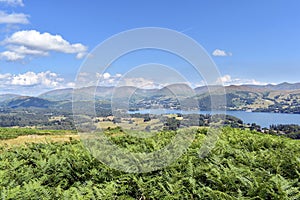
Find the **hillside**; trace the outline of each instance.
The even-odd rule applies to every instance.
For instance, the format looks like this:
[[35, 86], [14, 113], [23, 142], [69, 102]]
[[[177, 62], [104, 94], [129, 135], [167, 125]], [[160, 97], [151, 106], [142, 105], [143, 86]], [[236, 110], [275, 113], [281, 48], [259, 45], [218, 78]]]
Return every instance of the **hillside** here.
[[[204, 158], [199, 158], [198, 152], [206, 133], [206, 129], [199, 129], [196, 134], [196, 138], [188, 150], [181, 157], [166, 168], [146, 173], [137, 174], [127, 173], [111, 169], [94, 158], [83, 146], [81, 142], [73, 140], [68, 142], [31, 144], [24, 146], [9, 148], [0, 146], [0, 195], [6, 199], [279, 199], [300, 199], [300, 141], [253, 132], [245, 130], [225, 128], [220, 136], [216, 145], [208, 156]], [[136, 152], [150, 152], [158, 150], [168, 143], [170, 138], [174, 137], [174, 132], [163, 132], [151, 138], [137, 138], [126, 134], [118, 129], [113, 129], [106, 133], [114, 143], [120, 147]]]
[[26, 108], [32, 107], [43, 108], [48, 108], [54, 104], [50, 101], [45, 99], [34, 97], [20, 96], [22, 97], [17, 97], [3, 103], [4, 106], [10, 108], [17, 108], [21, 107]]
[[[114, 88], [115, 87], [96, 87], [92, 86], [90, 87], [84, 87], [76, 90], [76, 94], [77, 100], [84, 99], [85, 99], [86, 96], [95, 96], [96, 99], [101, 99], [105, 98], [110, 97], [113, 92]], [[66, 88], [68, 89], [63, 89], [53, 90], [42, 94], [37, 97], [53, 101], [64, 101], [66, 100], [71, 101], [73, 96], [73, 89], [71, 88]]]
[[49, 91], [38, 96], [39, 98], [46, 99], [52, 101], [68, 100], [72, 100], [72, 95], [73, 89], [71, 88], [68, 88], [64, 89], [60, 89]]
[[[81, 88], [76, 90], [75, 101], [93, 100], [95, 98], [97, 104], [103, 102], [109, 102], [113, 96], [114, 103], [120, 104], [120, 108], [126, 108], [130, 103], [130, 109], [136, 109], [158, 107], [180, 109], [179, 102], [185, 103], [189, 101], [198, 102], [201, 110], [209, 110], [211, 107], [210, 102], [211, 100], [210, 95], [218, 95], [223, 94], [225, 88], [226, 96], [226, 110], [250, 110], [258, 112], [300, 113], [300, 83], [290, 84], [289, 82], [276, 85], [267, 85], [263, 86], [251, 85], [233, 85], [222, 88], [218, 86], [203, 86], [192, 89], [188, 86], [184, 84], [175, 84], [159, 89], [142, 89], [134, 87], [89, 87]], [[53, 108], [51, 109], [67, 109], [71, 112], [71, 103], [74, 90], [69, 88], [50, 91], [35, 97], [27, 97], [11, 95], [4, 95], [0, 96], [0, 106], [13, 108], [24, 107]]]
[[246, 86], [254, 88], [271, 90], [299, 90], [300, 88], [300, 83], [290, 83], [284, 82], [276, 85], [275, 83], [275, 85], [271, 84], [261, 86], [257, 85], [246, 85]]

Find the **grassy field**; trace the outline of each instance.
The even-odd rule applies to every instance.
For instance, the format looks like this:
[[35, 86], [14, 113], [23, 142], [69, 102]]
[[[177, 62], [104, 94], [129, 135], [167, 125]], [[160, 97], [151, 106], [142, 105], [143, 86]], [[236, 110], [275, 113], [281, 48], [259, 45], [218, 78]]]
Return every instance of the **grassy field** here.
[[145, 130], [147, 126], [149, 126], [153, 129], [157, 128], [158, 129], [163, 127], [163, 123], [158, 119], [153, 119], [149, 121], [146, 122], [145, 123], [143, 118], [132, 118], [130, 124], [128, 120], [121, 119], [121, 122], [119, 123], [114, 123], [111, 121], [101, 121], [97, 123], [97, 127], [102, 129], [104, 130], [108, 128], [114, 128], [118, 127], [118, 126], [128, 130], [141, 130], [139, 131]]
[[0, 145], [3, 146], [10, 146], [8, 147], [22, 145], [29, 143], [39, 143], [64, 142], [68, 142], [71, 140], [75, 139], [80, 140], [79, 135], [73, 135], [75, 134], [69, 135], [65, 134], [67, 135], [33, 135], [19, 136], [16, 138], [5, 140], [0, 140]]
[[73, 139], [79, 139], [79, 137], [76, 132], [77, 131], [69, 130], [41, 130], [30, 128], [0, 128], [0, 145], [3, 146], [9, 146], [7, 147], [23, 145], [27, 143], [37, 143], [58, 142], [64, 142], [69, 141]]

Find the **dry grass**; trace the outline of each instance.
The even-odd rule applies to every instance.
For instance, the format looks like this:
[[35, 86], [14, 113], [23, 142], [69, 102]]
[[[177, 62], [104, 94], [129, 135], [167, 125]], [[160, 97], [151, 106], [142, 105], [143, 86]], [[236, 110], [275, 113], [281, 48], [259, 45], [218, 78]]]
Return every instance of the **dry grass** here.
[[102, 121], [98, 123], [97, 124], [97, 128], [105, 129], [109, 128], [107, 127], [113, 128], [117, 127], [117, 124], [112, 123], [114, 122], [108, 121]]
[[73, 135], [32, 135], [20, 136], [16, 138], [12, 139], [4, 140], [0, 140], [0, 146], [10, 146], [8, 147], [14, 146], [18, 146], [23, 145], [27, 143], [39, 143], [58, 142], [67, 142], [71, 140], [72, 139], [79, 140], [79, 135], [71, 134]]

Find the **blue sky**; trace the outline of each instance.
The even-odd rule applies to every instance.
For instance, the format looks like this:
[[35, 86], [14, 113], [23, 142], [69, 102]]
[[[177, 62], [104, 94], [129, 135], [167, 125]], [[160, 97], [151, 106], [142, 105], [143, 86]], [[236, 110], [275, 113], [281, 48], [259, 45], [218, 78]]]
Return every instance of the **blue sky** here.
[[[181, 32], [194, 39], [206, 49], [218, 67], [225, 84], [258, 84], [288, 82], [300, 82], [300, 15], [299, 11], [300, 1], [294, 0], [245, 1], [235, 0], [210, 0], [204, 1], [192, 0], [188, 1], [130, 0], [126, 1], [76, 0], [45, 0], [41, 1], [25, 0], [0, 0], [0, 93], [37, 94], [52, 89], [72, 86], [80, 66], [84, 60], [84, 56], [104, 40], [115, 34], [129, 29], [145, 27], [160, 27], [172, 29]], [[175, 61], [164, 55], [160, 56], [155, 52], [146, 51], [118, 62], [106, 75], [106, 79], [114, 79], [122, 74], [134, 64], [152, 62], [163, 63], [168, 59], [167, 64], [175, 65], [178, 70], [185, 68], [184, 63]], [[192, 79], [195, 85], [200, 84], [201, 80]]]

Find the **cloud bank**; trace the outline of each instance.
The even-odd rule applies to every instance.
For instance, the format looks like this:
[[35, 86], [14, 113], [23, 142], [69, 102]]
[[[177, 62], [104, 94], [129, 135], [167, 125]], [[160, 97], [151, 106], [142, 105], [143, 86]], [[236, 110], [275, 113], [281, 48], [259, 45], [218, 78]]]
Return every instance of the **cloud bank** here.
[[34, 72], [28, 71], [28, 72], [21, 74], [12, 74], [8, 73], [4, 74], [0, 74], [0, 83], [2, 87], [19, 86], [24, 86], [28, 87], [35, 86], [39, 85], [48, 88], [53, 88], [58, 87], [62, 82], [63, 84], [64, 79], [58, 76], [59, 75], [50, 71], [36, 73]]
[[35, 30], [25, 30], [16, 32], [2, 42], [8, 50], [0, 53], [0, 58], [4, 59], [8, 61], [15, 61], [24, 59], [27, 56], [44, 56], [49, 55], [50, 52], [57, 52], [69, 54], [76, 54], [76, 58], [81, 59], [86, 55], [87, 47], [80, 43], [76, 43], [72, 44], [59, 35], [53, 35], [49, 33], [45, 32], [46, 33], [41, 33]]
[[50, 71], [40, 72], [36, 72], [28, 71], [28, 72], [17, 74], [6, 73], [4, 74], [0, 74], [0, 93], [13, 93], [25, 95], [37, 95], [43, 92], [45, 92], [53, 89], [57, 89], [69, 87], [73, 85], [73, 83], [72, 82], [68, 82], [58, 74]]
[[216, 81], [218, 85], [219, 84], [222, 84], [226, 86], [231, 85], [265, 85], [268, 83], [258, 81], [254, 79], [245, 79], [237, 78], [233, 78], [229, 75], [225, 75], [221, 77]]

